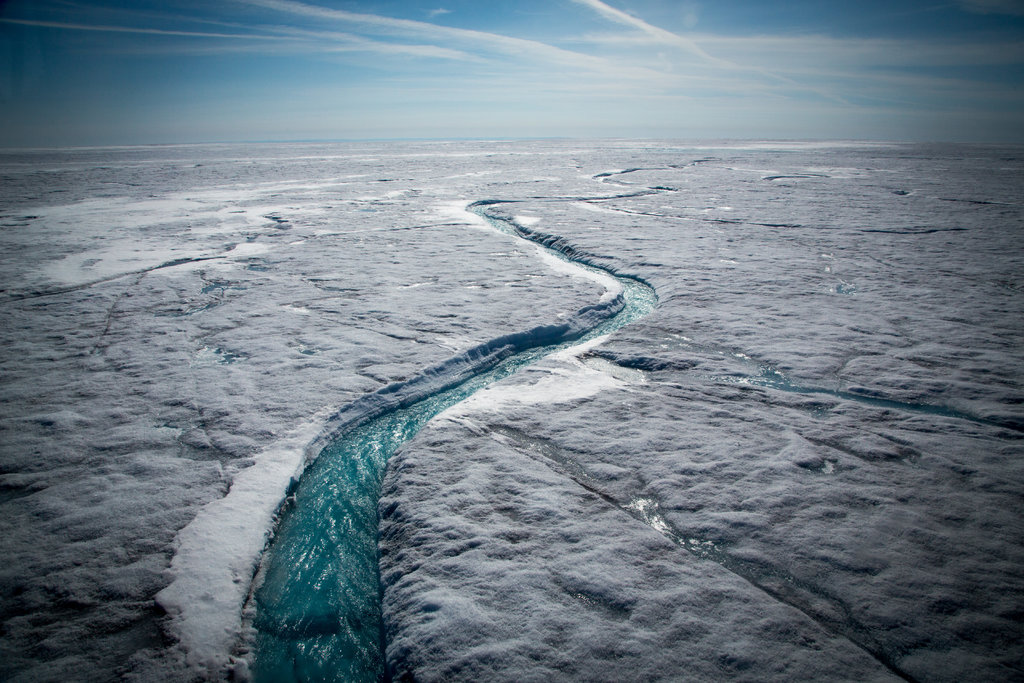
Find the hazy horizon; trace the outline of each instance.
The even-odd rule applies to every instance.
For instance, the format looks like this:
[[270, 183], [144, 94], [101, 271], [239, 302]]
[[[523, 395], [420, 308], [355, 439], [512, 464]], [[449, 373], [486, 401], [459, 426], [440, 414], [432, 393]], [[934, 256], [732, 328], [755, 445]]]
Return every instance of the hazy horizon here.
[[705, 3], [658, 0], [569, 0], [504, 3], [362, 0], [239, 0], [211, 5], [189, 0], [161, 3], [145, 0], [126, 7], [110, 0], [75, 2], [10, 0], [0, 6], [0, 148], [246, 142], [579, 138], [768, 139], [871, 140], [1002, 143], [1023, 142], [1024, 6], [1012, 0], [967, 0], [924, 6], [917, 2], [807, 3], [791, 0], [766, 7], [754, 2]]

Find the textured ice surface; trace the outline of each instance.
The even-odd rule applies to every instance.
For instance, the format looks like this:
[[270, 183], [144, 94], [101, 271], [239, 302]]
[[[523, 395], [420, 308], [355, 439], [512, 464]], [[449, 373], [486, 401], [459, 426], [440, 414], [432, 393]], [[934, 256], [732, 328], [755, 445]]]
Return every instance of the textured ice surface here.
[[[654, 283], [661, 298], [658, 310], [573, 362], [549, 360], [470, 399], [431, 424], [391, 461], [381, 504], [381, 562], [390, 659], [395, 675], [425, 680], [715, 680], [1003, 680], [1024, 678], [1024, 450], [1022, 442], [1022, 162], [1019, 150], [898, 147], [813, 149], [650, 151], [581, 159], [580, 174], [604, 180], [605, 187], [576, 190], [592, 199], [525, 199], [505, 211], [543, 217], [529, 229], [558, 236], [586, 254]], [[576, 389], [611, 364], [620, 368], [598, 393]], [[602, 193], [636, 196], [594, 200]]]
[[[561, 322], [495, 338], [409, 380], [359, 398], [337, 414], [336, 426], [325, 435], [330, 442], [307, 468], [281, 512], [274, 536], [262, 559], [245, 612], [245, 636], [238, 650], [251, 652], [246, 661], [254, 680], [281, 683], [292, 680], [375, 681], [385, 676], [385, 665], [377, 545], [380, 485], [389, 456], [437, 414], [467, 398], [482, 387], [504, 378], [552, 353], [571, 346], [589, 344], [650, 313], [658, 302], [654, 290], [642, 282], [565, 260], [563, 255], [541, 247], [542, 260], [562, 272], [597, 281], [608, 288], [598, 304], [584, 307]], [[517, 224], [490, 217], [481, 205], [471, 205], [472, 215], [486, 216], [488, 225], [512, 236], [522, 232]], [[519, 237], [525, 245], [533, 244], [526, 235]]]
[[485, 340], [557, 321], [604, 296], [604, 285], [558, 273], [532, 251], [472, 220], [461, 209], [472, 200], [516, 200], [488, 208], [593, 262], [646, 279], [659, 290], [659, 310], [592, 349], [537, 365], [451, 410], [394, 457], [385, 483], [380, 546], [390, 665], [421, 680], [828, 679], [1006, 680], [1024, 677], [1024, 477], [1021, 444], [1024, 150], [896, 145], [709, 145], [551, 142], [381, 145], [206, 146], [4, 154], [0, 159], [0, 373], [2, 678], [14, 680], [112, 679], [124, 674], [178, 680], [224, 669], [234, 644], [242, 601], [277, 505], [332, 414], [362, 395], [436, 365]]
[[[443, 144], [412, 148], [271, 146], [162, 148], [6, 155], [2, 160], [0, 333], [3, 337], [2, 446], [2, 678], [18, 680], [64, 679], [70, 666], [84, 679], [110, 679], [125, 671], [181, 670], [180, 650], [167, 648], [168, 639], [183, 639], [194, 667], [226, 664], [249, 581], [276, 509], [313, 439], [334, 412], [360, 395], [411, 376], [487, 339], [552, 323], [601, 297], [602, 287], [554, 271], [510, 239], [450, 209], [474, 199], [456, 178], [468, 157], [449, 157]], [[513, 181], [522, 174], [517, 156], [503, 154], [485, 162]], [[162, 589], [161, 603], [175, 618], [162, 628], [154, 595]], [[468, 159], [484, 163], [489, 148], [478, 147]]]

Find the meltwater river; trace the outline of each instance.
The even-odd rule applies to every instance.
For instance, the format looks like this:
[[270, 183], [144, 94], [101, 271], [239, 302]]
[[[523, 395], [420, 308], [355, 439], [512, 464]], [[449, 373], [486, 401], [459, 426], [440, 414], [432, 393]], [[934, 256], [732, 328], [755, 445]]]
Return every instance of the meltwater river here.
[[[254, 681], [386, 681], [377, 550], [377, 505], [386, 463], [391, 454], [420, 430], [428, 420], [482, 388], [554, 352], [612, 332], [649, 313], [658, 302], [653, 288], [634, 278], [616, 275], [566, 255], [557, 248], [543, 247], [551, 253], [585, 272], [614, 277], [622, 287], [621, 305], [607, 307], [610, 314], [599, 318], [591, 327], [564, 332], [555, 344], [545, 334], [518, 344], [514, 355], [488, 361], [468, 379], [387, 411], [339, 435], [306, 470], [282, 514], [272, 542], [262, 561], [251, 603], [256, 634], [251, 661]], [[483, 200], [469, 208], [496, 228], [524, 240], [541, 241], [512, 220], [488, 213], [487, 207], [505, 202]]]

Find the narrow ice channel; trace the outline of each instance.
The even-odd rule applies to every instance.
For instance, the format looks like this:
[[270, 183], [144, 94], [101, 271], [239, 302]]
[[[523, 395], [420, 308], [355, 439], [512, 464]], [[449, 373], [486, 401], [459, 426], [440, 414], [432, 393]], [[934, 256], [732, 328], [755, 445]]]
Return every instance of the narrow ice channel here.
[[[619, 276], [566, 255], [559, 247], [540, 246], [546, 258], [557, 258], [561, 268], [572, 268], [580, 275], [609, 284], [613, 278], [622, 291], [603, 296], [600, 304], [579, 310], [571, 323], [549, 326], [495, 340], [469, 352], [458, 363], [449, 362], [399, 386], [388, 387], [367, 398], [362, 407], [306, 471], [282, 511], [272, 543], [265, 554], [246, 610], [255, 634], [249, 659], [254, 681], [374, 681], [386, 679], [376, 538], [379, 488], [389, 456], [433, 417], [477, 391], [556, 351], [606, 335], [652, 311], [658, 300], [652, 287], [634, 278]], [[532, 235], [515, 220], [488, 214], [485, 207], [502, 202], [484, 201], [468, 207], [495, 228], [528, 241]]]

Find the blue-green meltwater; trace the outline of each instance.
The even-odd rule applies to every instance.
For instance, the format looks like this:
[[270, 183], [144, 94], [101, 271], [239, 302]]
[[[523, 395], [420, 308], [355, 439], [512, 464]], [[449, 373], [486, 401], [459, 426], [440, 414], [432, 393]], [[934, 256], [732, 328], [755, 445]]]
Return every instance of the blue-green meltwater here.
[[[658, 301], [653, 288], [633, 278], [614, 275], [623, 288], [621, 305], [612, 306], [587, 329], [576, 328], [533, 335], [516, 335], [507, 352], [489, 356], [472, 376], [398, 405], [338, 435], [306, 470], [280, 516], [273, 540], [264, 556], [250, 603], [255, 632], [250, 671], [255, 681], [386, 681], [377, 549], [377, 506], [387, 458], [434, 416], [491, 383], [501, 379], [555, 351], [609, 333], [649, 313]], [[486, 214], [486, 207], [500, 202], [479, 202], [471, 208], [497, 228], [523, 239], [538, 240], [511, 219]], [[609, 274], [551, 248], [551, 252], [583, 269]]]

